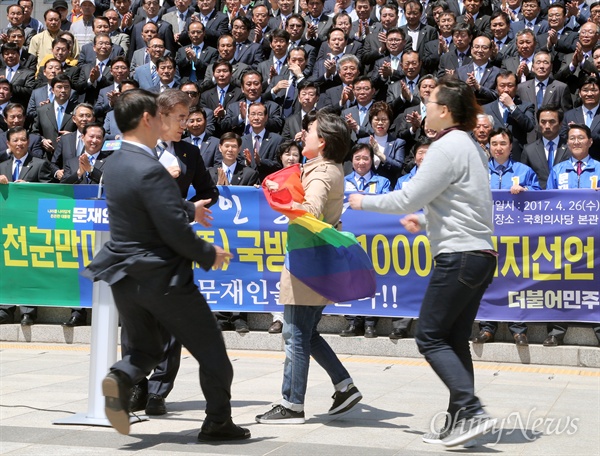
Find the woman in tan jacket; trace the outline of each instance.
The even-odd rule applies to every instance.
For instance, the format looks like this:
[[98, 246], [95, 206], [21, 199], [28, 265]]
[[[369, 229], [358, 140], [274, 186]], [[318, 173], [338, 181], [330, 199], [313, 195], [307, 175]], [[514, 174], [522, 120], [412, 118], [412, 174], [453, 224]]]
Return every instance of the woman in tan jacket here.
[[[284, 305], [284, 321], [283, 334], [286, 355], [282, 388], [283, 399], [280, 404], [263, 414], [256, 416], [256, 422], [267, 424], [301, 424], [305, 423], [304, 402], [307, 384], [310, 355], [324, 368], [331, 378], [335, 388], [334, 401], [328, 413], [332, 415], [346, 412], [361, 400], [362, 395], [354, 385], [352, 379], [331, 348], [316, 329], [325, 306], [331, 302], [302, 283], [284, 267], [281, 277], [279, 302]], [[301, 178], [305, 194], [303, 203], [292, 203], [335, 227], [339, 224], [342, 211], [344, 192], [344, 175], [342, 163], [350, 148], [350, 132], [344, 120], [338, 116], [329, 113], [319, 112], [309, 127], [304, 139], [303, 155], [307, 160], [303, 167]], [[274, 190], [277, 184], [269, 184], [269, 189]]]

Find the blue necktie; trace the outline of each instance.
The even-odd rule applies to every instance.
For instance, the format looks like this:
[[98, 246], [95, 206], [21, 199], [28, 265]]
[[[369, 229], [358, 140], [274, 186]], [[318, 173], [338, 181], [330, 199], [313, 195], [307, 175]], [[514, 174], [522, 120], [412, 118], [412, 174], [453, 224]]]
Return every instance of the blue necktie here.
[[549, 141], [548, 146], [548, 165], [550, 171], [553, 167], [554, 155], [554, 145], [553, 141]]
[[509, 110], [508, 108], [505, 108], [503, 115], [503, 121], [505, 125], [508, 124]]
[[159, 141], [156, 146], [156, 150], [158, 158], [160, 159], [163, 153], [166, 151], [167, 147], [167, 143], [164, 141]]
[[255, 151], [260, 151], [261, 143], [261, 139], [260, 135], [255, 135], [254, 150]]
[[200, 139], [199, 137], [194, 137], [192, 138], [193, 144], [197, 147], [199, 147], [199, 143]]
[[[196, 69], [194, 60], [192, 60], [192, 70], [190, 74], [189, 80], [193, 81], [191, 82], [196, 82], [197, 80]], [[200, 58], [199, 57], [199, 51], [200, 47], [198, 46], [192, 46], [193, 49], [195, 53], [196, 59]]]
[[12, 73], [13, 71], [11, 67], [8, 67], [6, 73], [6, 78], [10, 83], [12, 80]]
[[15, 162], [15, 166], [12, 177], [12, 181], [14, 182], [18, 180], [20, 172], [20, 167], [21, 163], [22, 163], [20, 159], [16, 159]]
[[226, 174], [227, 180], [230, 184], [231, 183], [231, 179], [232, 175], [231, 170], [229, 167], [226, 171]]
[[60, 131], [62, 123], [63, 117], [63, 112], [64, 108], [63, 106], [59, 106], [57, 110], [57, 127], [58, 131]]
[[586, 116], [585, 123], [587, 127], [591, 128], [591, 126], [593, 118], [593, 114], [591, 110], [589, 110], [586, 112]]
[[292, 76], [289, 88], [288, 88], [285, 99], [283, 105], [283, 112], [284, 118], [290, 117], [293, 113], [293, 104], [295, 100], [296, 96], [296, 77]]
[[541, 108], [543, 102], [544, 90], [545, 86], [543, 82], [539, 82], [537, 85], [539, 89], [538, 88], [537, 99], [537, 107], [538, 109]]
[[159, 78], [156, 67], [152, 62], [151, 64], [151, 77], [153, 86], [158, 86], [159, 84]]
[[365, 107], [360, 107], [359, 109], [359, 113], [360, 125], [363, 125], [366, 115], [367, 111], [367, 108]]
[[360, 182], [360, 186], [359, 190], [362, 191], [364, 191], [366, 187], [366, 178], [365, 180], [364, 176], [361, 176], [359, 180]]
[[225, 96], [225, 91], [224, 89], [220, 89], [219, 88], [220, 92], [219, 102], [221, 106], [224, 106]]

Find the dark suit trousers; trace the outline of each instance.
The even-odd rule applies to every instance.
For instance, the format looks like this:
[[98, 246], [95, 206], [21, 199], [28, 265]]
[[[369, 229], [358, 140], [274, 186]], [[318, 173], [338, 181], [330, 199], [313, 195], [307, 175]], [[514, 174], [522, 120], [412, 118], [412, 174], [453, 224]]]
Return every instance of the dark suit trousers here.
[[174, 336], [182, 345], [186, 347], [199, 363], [200, 385], [206, 400], [206, 414], [208, 419], [215, 422], [223, 422], [231, 418], [230, 393], [233, 376], [233, 369], [226, 352], [224, 340], [208, 305], [190, 277], [190, 281], [186, 285], [170, 288], [166, 294], [157, 293], [152, 288], [127, 277], [111, 286], [116, 306], [119, 312], [122, 327], [128, 336], [129, 352], [123, 359], [114, 364], [111, 369], [121, 371], [130, 377], [132, 383], [136, 384], [143, 380], [163, 359], [164, 353], [163, 329]]
[[[147, 390], [149, 394], [155, 394], [160, 396], [166, 398], [172, 389], [180, 366], [182, 345], [177, 341], [175, 337], [168, 333], [161, 324], [159, 326], [163, 343], [163, 357], [159, 364], [155, 367], [153, 372], [149, 379], [144, 378], [141, 383], [147, 383]], [[122, 357], [125, 358], [131, 351], [127, 330], [122, 327], [121, 334], [121, 349]]]
[[[528, 328], [526, 323], [518, 322], [508, 322], [508, 327], [512, 335], [522, 334], [526, 334]], [[493, 321], [480, 321], [479, 324], [480, 330], [488, 331], [493, 335], [495, 335], [498, 327], [499, 322]]]

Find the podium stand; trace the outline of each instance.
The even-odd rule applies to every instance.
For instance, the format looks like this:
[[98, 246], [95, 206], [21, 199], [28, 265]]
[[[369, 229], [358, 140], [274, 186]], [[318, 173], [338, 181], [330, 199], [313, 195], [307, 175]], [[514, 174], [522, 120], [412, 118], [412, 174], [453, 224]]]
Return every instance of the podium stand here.
[[[93, 284], [92, 300], [91, 353], [90, 363], [87, 413], [78, 413], [69, 417], [53, 421], [53, 424], [102, 426], [111, 427], [104, 411], [104, 398], [101, 388], [101, 382], [108, 372], [110, 367], [116, 362], [118, 329], [118, 312], [115, 305], [110, 288], [106, 282], [98, 281]], [[106, 231], [99, 231], [95, 248], [95, 255], [110, 238], [110, 233]], [[148, 417], [143, 414], [130, 417], [131, 423], [147, 421]]]

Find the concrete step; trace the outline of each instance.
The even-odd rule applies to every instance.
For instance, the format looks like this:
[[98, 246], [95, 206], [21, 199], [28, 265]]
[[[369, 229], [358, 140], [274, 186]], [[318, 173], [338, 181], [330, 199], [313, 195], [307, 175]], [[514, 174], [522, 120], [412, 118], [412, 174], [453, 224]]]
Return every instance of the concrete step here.
[[[528, 332], [531, 345], [527, 347], [517, 347], [512, 343], [506, 325], [501, 325], [497, 334], [497, 342], [472, 346], [473, 359], [488, 362], [561, 366], [575, 366], [600, 368], [600, 350], [593, 332], [590, 328], [570, 327], [563, 346], [548, 348], [540, 344], [546, 336], [545, 324], [531, 324]], [[324, 337], [336, 353], [369, 356], [404, 357], [422, 359], [412, 338], [391, 341], [387, 336], [392, 328], [389, 319], [381, 319], [376, 327], [380, 337], [373, 339], [366, 339], [362, 337], [341, 337], [337, 334], [345, 325], [345, 320], [339, 316], [325, 316], [319, 327]], [[37, 324], [23, 328], [20, 324], [0, 325], [0, 340], [13, 342], [48, 343], [89, 344], [91, 339], [91, 326], [65, 328], [57, 324]], [[250, 314], [249, 321], [251, 332], [241, 335], [233, 331], [223, 332], [228, 350], [252, 350], [283, 351], [283, 341], [281, 335], [271, 335], [266, 332], [271, 320], [270, 315], [260, 314]], [[68, 311], [64, 316], [68, 319]]]

